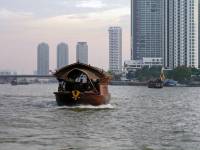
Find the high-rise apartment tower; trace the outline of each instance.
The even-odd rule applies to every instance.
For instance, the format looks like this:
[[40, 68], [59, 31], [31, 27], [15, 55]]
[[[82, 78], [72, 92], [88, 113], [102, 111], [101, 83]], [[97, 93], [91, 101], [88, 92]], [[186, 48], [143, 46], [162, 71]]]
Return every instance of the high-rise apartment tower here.
[[164, 4], [164, 0], [131, 0], [131, 59], [138, 60], [142, 59], [144, 57], [153, 58], [160, 57], [158, 58], [163, 57], [164, 47], [164, 10], [163, 12]]
[[122, 71], [122, 31], [121, 27], [110, 27], [108, 31], [109, 31], [109, 70], [113, 72], [114, 73], [121, 73]]
[[48, 75], [49, 73], [49, 48], [48, 44], [44, 43], [42, 43], [38, 45], [37, 50], [37, 74], [40, 75]]
[[165, 36], [165, 46], [164, 63], [165, 67], [172, 68], [172, 69], [178, 66], [181, 66], [194, 67], [198, 68], [199, 61], [198, 57], [199, 53], [199, 49], [198, 42], [199, 44], [198, 30], [199, 26], [198, 25], [198, 11], [199, 1], [197, 0], [166, 0], [165, 3]]
[[76, 48], [76, 58], [77, 62], [84, 63], [84, 64], [88, 64], [88, 47], [87, 42], [78, 42]]
[[58, 69], [64, 67], [64, 66], [68, 65], [69, 62], [68, 57], [69, 59], [68, 45], [65, 43], [61, 43], [57, 45], [57, 67]]

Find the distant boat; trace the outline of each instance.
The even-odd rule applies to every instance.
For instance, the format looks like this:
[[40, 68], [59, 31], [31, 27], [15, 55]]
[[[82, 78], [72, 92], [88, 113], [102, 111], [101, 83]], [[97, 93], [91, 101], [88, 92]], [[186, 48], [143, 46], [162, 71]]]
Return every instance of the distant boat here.
[[174, 80], [170, 79], [166, 79], [165, 81], [164, 79], [164, 86], [168, 86], [171, 87], [176, 86], [178, 82]]
[[25, 79], [19, 80], [19, 81], [16, 79], [15, 79], [11, 81], [11, 85], [28, 85], [30, 83]]
[[57, 104], [60, 106], [67, 105], [69, 106], [74, 105], [81, 105], [79, 104], [88, 105], [92, 105], [96, 106], [104, 104], [108, 104], [110, 100], [110, 94], [108, 91], [108, 84], [111, 79], [112, 78], [101, 69], [88, 65], [80, 63], [75, 63], [64, 67], [60, 69], [54, 73], [54, 76], [58, 79], [59, 83], [58, 91], [54, 93], [56, 97]]
[[0, 84], [7, 84], [7, 82], [5, 81], [0, 81]]
[[148, 88], [163, 88], [163, 81], [159, 79], [155, 80], [150, 80], [148, 83]]
[[155, 80], [150, 80], [148, 83], [148, 88], [163, 88], [164, 84], [163, 82], [165, 79], [164, 72], [163, 71], [163, 67], [161, 70], [160, 76], [161, 77]]

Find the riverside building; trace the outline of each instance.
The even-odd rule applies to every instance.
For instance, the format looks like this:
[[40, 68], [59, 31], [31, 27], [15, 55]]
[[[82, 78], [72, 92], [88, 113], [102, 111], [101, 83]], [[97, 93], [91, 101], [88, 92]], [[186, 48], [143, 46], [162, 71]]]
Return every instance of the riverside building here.
[[48, 75], [49, 73], [49, 48], [48, 44], [44, 43], [42, 43], [38, 45], [37, 50], [37, 75]]
[[169, 0], [165, 2], [165, 52], [164, 57], [165, 61], [164, 63], [165, 67], [172, 68], [172, 69], [178, 66], [183, 66], [199, 68], [199, 59], [198, 57], [199, 53], [199, 49], [198, 42], [199, 44], [198, 30], [199, 26], [198, 25], [198, 11], [199, 1], [197, 0]]
[[109, 70], [112, 71], [112, 72], [118, 74], [116, 73], [121, 73], [122, 71], [122, 31], [121, 27], [110, 27], [108, 31], [109, 31]]
[[88, 47], [87, 42], [78, 42], [76, 48], [76, 58], [77, 62], [84, 63], [84, 64], [88, 64]]
[[164, 22], [164, 10], [163, 12], [164, 4], [164, 0], [131, 0], [131, 59], [134, 60], [139, 60], [143, 58], [143, 57], [154, 58], [159, 57], [157, 58], [163, 57], [164, 47], [164, 26], [163, 28]]
[[65, 43], [61, 43], [57, 45], [57, 69], [61, 68], [69, 64], [69, 60], [68, 57], [69, 59], [69, 54], [68, 45]]
[[200, 55], [199, 40], [199, 14], [198, 16], [199, 8], [199, 0], [131, 0], [131, 59], [135, 60], [139, 60], [144, 57], [153, 58], [157, 57], [159, 58], [163, 58], [163, 66], [167, 68], [172, 69], [179, 66], [194, 67], [198, 69], [200, 60], [199, 55]]

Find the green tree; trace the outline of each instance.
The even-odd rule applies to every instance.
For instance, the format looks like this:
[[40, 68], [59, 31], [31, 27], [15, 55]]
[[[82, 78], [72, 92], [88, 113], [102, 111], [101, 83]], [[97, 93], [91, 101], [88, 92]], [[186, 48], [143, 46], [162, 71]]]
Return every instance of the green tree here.
[[146, 66], [142, 68], [137, 70], [135, 74], [137, 79], [140, 81], [144, 81], [148, 79], [149, 77], [149, 68], [150, 67]]
[[160, 76], [161, 71], [162, 67], [160, 66], [152, 66], [149, 70], [149, 72], [152, 78], [159, 78]]
[[121, 78], [122, 74], [117, 74], [113, 72], [110, 70], [108, 70], [107, 72], [111, 77], [112, 75], [112, 80], [118, 81], [122, 79]]
[[191, 68], [191, 71], [192, 75], [200, 75], [200, 70], [199, 70], [196, 68]]
[[156, 79], [159, 78], [161, 70], [161, 66], [152, 66], [150, 69], [148, 66], [144, 66], [143, 68], [137, 70], [135, 74], [137, 79], [140, 81], [147, 81], [152, 79]]
[[168, 71], [164, 71], [165, 78], [169, 79], [173, 79], [173, 77], [174, 71], [172, 70], [166, 70]]
[[184, 83], [188, 82], [191, 78], [192, 73], [191, 68], [188, 68], [184, 66], [180, 66], [176, 68], [173, 70], [173, 79], [179, 81], [180, 83]]
[[135, 72], [133, 71], [129, 71], [126, 76], [126, 78], [130, 80], [135, 78]]
[[110, 70], [109, 70], [106, 72], [110, 75], [112, 75], [114, 73]]

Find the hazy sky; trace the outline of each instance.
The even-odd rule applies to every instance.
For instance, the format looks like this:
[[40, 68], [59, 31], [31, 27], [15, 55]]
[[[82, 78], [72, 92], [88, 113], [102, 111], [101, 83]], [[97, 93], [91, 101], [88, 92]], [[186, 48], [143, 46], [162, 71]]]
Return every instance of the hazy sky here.
[[41, 42], [47, 42], [50, 47], [50, 69], [54, 70], [56, 66], [56, 45], [61, 42], [66, 42], [69, 47], [70, 63], [75, 63], [75, 49], [77, 41], [87, 41], [89, 46], [89, 63], [104, 69], [108, 69], [108, 58], [109, 54], [108, 47], [108, 26], [121, 26], [123, 30], [123, 59], [130, 59], [130, 0], [0, 0], [0, 70], [12, 70], [21, 73], [31, 73], [36, 70], [37, 62], [37, 45]]

